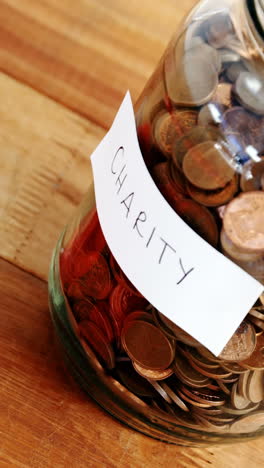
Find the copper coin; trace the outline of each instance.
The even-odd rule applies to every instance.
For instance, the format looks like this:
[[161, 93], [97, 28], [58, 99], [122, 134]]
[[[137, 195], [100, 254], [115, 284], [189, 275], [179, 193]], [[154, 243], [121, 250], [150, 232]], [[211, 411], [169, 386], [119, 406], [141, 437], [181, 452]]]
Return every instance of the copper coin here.
[[175, 164], [181, 171], [182, 169], [182, 164], [185, 156], [188, 151], [197, 145], [203, 143], [207, 143], [208, 141], [212, 141], [216, 142], [220, 139], [220, 135], [218, 130], [214, 127], [210, 127], [206, 128], [202, 126], [197, 126], [191, 130], [179, 140], [174, 144], [172, 152], [172, 157]]
[[76, 276], [81, 277], [81, 288], [84, 296], [90, 296], [96, 299], [103, 299], [107, 297], [110, 292], [112, 288], [112, 284], [111, 280], [110, 273], [107, 263], [103, 256], [98, 252], [90, 252], [85, 255], [80, 256], [76, 259], [75, 272]]
[[165, 333], [169, 331], [170, 334], [173, 338], [195, 347], [200, 345], [201, 344], [190, 335], [178, 326], [168, 318], [160, 312], [156, 311], [157, 312], [154, 312], [157, 317], [158, 315], [158, 322], [164, 327], [164, 331]]
[[90, 310], [89, 316], [89, 320], [96, 324], [104, 334], [108, 341], [112, 343], [113, 342], [115, 337], [113, 328], [112, 324], [112, 320], [110, 320], [108, 310], [109, 312], [109, 306], [107, 303], [103, 302], [97, 302], [97, 303], [96, 307], [95, 307]]
[[166, 334], [170, 339], [175, 340], [176, 338], [176, 337], [172, 330], [166, 325], [164, 321], [161, 320], [161, 313], [160, 313], [154, 308], [152, 308], [152, 315], [154, 323], [160, 328], [162, 332]]
[[177, 200], [182, 197], [182, 186], [179, 186], [172, 178], [169, 163], [165, 162], [166, 163], [160, 163], [154, 166], [151, 171], [151, 174], [154, 181], [161, 193], [172, 207], [174, 200]]
[[186, 199], [180, 199], [174, 201], [173, 207], [177, 214], [198, 234], [205, 240], [213, 246], [215, 247], [218, 242], [218, 230], [215, 219], [211, 213], [204, 207], [192, 200]]
[[194, 405], [196, 401], [198, 403], [204, 403], [206, 407], [207, 406], [220, 406], [224, 405], [226, 398], [226, 396], [222, 393], [218, 394], [206, 388], [198, 389], [194, 389], [181, 386], [181, 391], [187, 396], [192, 399]]
[[216, 381], [221, 391], [222, 390], [225, 394], [229, 395], [231, 394], [231, 390], [230, 389], [221, 379], [217, 379]]
[[196, 187], [190, 183], [186, 183], [187, 190], [192, 199], [205, 206], [210, 207], [216, 207], [224, 205], [232, 199], [236, 193], [238, 189], [238, 179], [236, 174], [226, 186], [220, 189], [214, 190], [203, 190]]
[[88, 319], [89, 319], [89, 317], [91, 310], [96, 309], [96, 305], [90, 300], [88, 299], [84, 299], [78, 301], [74, 303], [73, 308], [73, 313], [78, 323], [79, 322], [83, 320]]
[[136, 310], [143, 309], [146, 307], [148, 303], [146, 299], [135, 294], [130, 290], [128, 288], [124, 288], [122, 285], [118, 284], [113, 290], [110, 296], [109, 302], [112, 309], [114, 314], [116, 314], [117, 318], [123, 319], [123, 317], [127, 315], [131, 312]]
[[235, 374], [241, 375], [247, 372], [247, 370], [242, 367], [238, 364], [233, 362], [223, 362], [225, 363], [221, 363], [221, 367], [222, 367], [226, 370]]
[[84, 320], [86, 321], [81, 322], [79, 326], [80, 336], [84, 338], [85, 340], [91, 347], [99, 359], [101, 361], [105, 364], [108, 369], [113, 369], [115, 365], [115, 358], [113, 350], [111, 344], [109, 343], [100, 329], [96, 324], [88, 320]]
[[238, 364], [247, 369], [255, 370], [256, 369], [264, 369], [264, 336], [263, 334], [259, 336], [258, 335], [256, 346], [254, 351], [248, 359], [240, 362]]
[[264, 370], [254, 370], [250, 375], [247, 382], [247, 390], [246, 390], [248, 398], [252, 403], [257, 403], [261, 402], [264, 398]]
[[183, 346], [185, 347], [181, 347], [181, 349], [182, 353], [186, 356], [190, 363], [194, 362], [195, 363], [199, 366], [211, 369], [218, 368], [220, 363], [211, 361], [205, 357], [200, 354], [196, 349], [190, 346]]
[[66, 291], [67, 296], [71, 299], [74, 300], [79, 300], [84, 299], [84, 295], [82, 290], [81, 283], [79, 280], [73, 280], [69, 285]]
[[166, 112], [159, 113], [153, 123], [154, 131], [154, 138], [157, 145], [162, 153], [168, 157], [171, 157], [172, 149], [172, 145], [174, 141], [180, 138], [196, 125], [197, 119], [197, 113], [191, 110], [181, 111], [175, 111], [175, 110], [170, 113]]
[[264, 411], [256, 411], [248, 415], [244, 416], [243, 416], [237, 420], [231, 425], [230, 430], [231, 433], [237, 433], [235, 434], [244, 433], [250, 433], [256, 431], [258, 431], [264, 424]]
[[251, 160], [244, 164], [242, 173], [240, 179], [240, 184], [241, 190], [245, 192], [250, 191], [262, 190], [262, 178], [264, 175], [264, 157], [258, 159], [258, 161], [253, 161]]
[[153, 388], [146, 379], [140, 376], [134, 369], [131, 363], [121, 362], [116, 366], [116, 372], [122, 383], [133, 393], [139, 396], [146, 397], [154, 397], [155, 395]]
[[264, 115], [264, 92], [263, 79], [255, 74], [248, 72], [242, 72], [238, 77], [235, 84], [234, 92], [238, 101], [246, 108], [255, 113], [260, 115]]
[[193, 362], [193, 368], [195, 369], [203, 375], [213, 379], [221, 379], [227, 377], [231, 375], [231, 372], [230, 372], [219, 366], [218, 368], [211, 369], [203, 367]]
[[186, 196], [187, 194], [186, 185], [186, 181], [184, 176], [171, 159], [169, 166], [169, 170], [174, 189], [175, 189], [178, 194], [181, 195]]
[[185, 175], [189, 182], [201, 189], [208, 190], [214, 190], [225, 186], [234, 176], [234, 170], [228, 162], [231, 162], [232, 158], [231, 156], [224, 147], [211, 141], [198, 144], [187, 152], [183, 160], [183, 164], [182, 168]]
[[256, 346], [256, 339], [255, 332], [253, 327], [249, 322], [243, 321], [231, 338], [224, 348], [218, 358], [228, 361], [232, 362], [243, 361], [251, 356]]
[[132, 320], [132, 321], [137, 320], [141, 320], [153, 323], [152, 316], [149, 312], [145, 311], [137, 310], [138, 311], [134, 311], [127, 315], [124, 322], [124, 326], [126, 326], [126, 324]]
[[224, 223], [224, 228], [228, 237], [232, 240], [237, 247], [246, 250], [256, 252], [264, 251], [264, 192], [259, 191], [257, 192], [247, 192], [242, 194], [230, 202], [225, 212], [223, 223]]
[[174, 371], [178, 378], [184, 383], [192, 387], [198, 388], [207, 386], [209, 382], [209, 379], [193, 366], [178, 352], [173, 365]]
[[173, 360], [174, 359], [175, 349], [171, 342], [161, 330], [154, 325], [148, 322], [137, 320], [127, 322], [122, 331], [121, 339], [124, 348], [131, 359], [143, 367], [153, 370], [164, 370], [168, 368]]
[[95, 251], [102, 252], [106, 248], [107, 244], [100, 225], [98, 217], [97, 211], [93, 212], [89, 215], [85, 219], [86, 226], [80, 236], [80, 245], [82, 253], [88, 253], [91, 251]]
[[166, 379], [172, 375], [173, 374], [173, 370], [172, 368], [168, 368], [164, 370], [155, 370], [147, 369], [141, 366], [137, 363], [136, 362], [132, 362], [134, 368], [138, 374], [146, 379], [151, 380], [158, 381]]
[[220, 359], [217, 357], [212, 353], [205, 347], [201, 345], [201, 346], [197, 348], [198, 353], [205, 357], [206, 358], [210, 361], [217, 363], [218, 365], [222, 364]]

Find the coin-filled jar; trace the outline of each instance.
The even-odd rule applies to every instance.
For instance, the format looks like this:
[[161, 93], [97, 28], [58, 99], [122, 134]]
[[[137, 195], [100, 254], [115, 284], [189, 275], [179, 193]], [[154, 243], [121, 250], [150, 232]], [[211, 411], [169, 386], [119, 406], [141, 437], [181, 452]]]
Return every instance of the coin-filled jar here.
[[[53, 256], [49, 284], [51, 313], [58, 340], [68, 368], [85, 391], [110, 413], [128, 425], [146, 434], [167, 442], [191, 445], [238, 441], [264, 435], [264, 294], [260, 295], [221, 353], [216, 356], [149, 302], [128, 278], [117, 261], [102, 233], [92, 191], [84, 199], [75, 217], [62, 234]], [[160, 193], [178, 216], [201, 238], [260, 283], [264, 283], [264, 0], [204, 0], [197, 5], [184, 21], [179, 31], [172, 39], [156, 69], [135, 105], [137, 136], [146, 167]], [[216, 296], [211, 305], [212, 313], [217, 302]]]

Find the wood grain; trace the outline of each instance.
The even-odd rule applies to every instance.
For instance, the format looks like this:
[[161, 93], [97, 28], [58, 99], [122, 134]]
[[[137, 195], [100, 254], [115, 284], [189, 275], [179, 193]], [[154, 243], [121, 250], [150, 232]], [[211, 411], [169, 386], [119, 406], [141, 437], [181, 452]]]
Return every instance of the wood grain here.
[[52, 251], [64, 226], [68, 221], [74, 209], [90, 186], [92, 181], [89, 155], [102, 138], [105, 132], [95, 125], [71, 112], [55, 102], [9, 77], [0, 73], [0, 122], [0, 144], [1, 148], [0, 165], [0, 256], [43, 278], [47, 278], [48, 267]]
[[172, 0], [129, 0], [74, 0], [0, 0], [0, 68], [3, 72], [0, 76], [0, 258], [0, 287], [1, 309], [0, 347], [0, 467], [29, 468], [100, 467], [127, 468], [181, 468], [194, 467], [201, 468], [211, 465], [215, 468], [258, 468], [263, 465], [262, 440], [236, 445], [203, 449], [174, 447], [148, 438], [131, 430], [113, 419], [82, 393], [67, 375], [57, 353], [47, 306], [47, 285], [40, 278], [46, 279], [52, 249], [64, 225], [70, 217], [85, 191], [91, 186], [91, 172], [88, 156], [101, 139], [110, 124], [126, 90], [130, 88], [133, 98], [137, 96], [154, 67], [172, 32], [176, 29], [183, 14], [194, 4], [194, 0], [184, 0], [178, 3]]
[[68, 376], [57, 353], [47, 305], [47, 284], [3, 260], [0, 260], [0, 287], [1, 309], [0, 348], [0, 429], [1, 433], [0, 452], [0, 467], [41, 468], [60, 468], [70, 466], [78, 468], [95, 467], [130, 468], [179, 468], [183, 467], [202, 468], [210, 465], [216, 468], [232, 468], [238, 463], [239, 468], [259, 468], [263, 459], [262, 440], [231, 446], [203, 449], [171, 446], [137, 433], [115, 420], [81, 392]]
[[0, 69], [89, 118], [89, 120], [108, 128], [126, 90], [130, 89], [133, 98], [137, 97], [154, 68], [170, 37], [174, 32], [183, 16], [194, 4], [195, 0], [184, 0], [180, 2], [169, 0], [130, 0], [126, 3], [122, 0], [75, 0], [73, 5], [72, 0], [22, 0], [1, 0], [0, 5]]

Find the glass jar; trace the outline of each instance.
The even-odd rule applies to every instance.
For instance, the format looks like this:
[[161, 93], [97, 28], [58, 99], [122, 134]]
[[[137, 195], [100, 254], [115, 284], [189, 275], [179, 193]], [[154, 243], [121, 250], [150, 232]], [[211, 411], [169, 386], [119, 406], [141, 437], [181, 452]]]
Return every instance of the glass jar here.
[[[264, 434], [264, 298], [262, 294], [220, 355], [216, 356], [154, 308], [131, 283], [119, 266], [107, 245], [98, 220], [92, 190], [84, 199], [74, 219], [65, 229], [54, 252], [49, 279], [50, 307], [55, 329], [68, 367], [85, 391], [114, 416], [141, 432], [168, 442], [191, 445], [239, 441]], [[263, 47], [264, 0], [204, 0], [191, 12], [170, 44], [135, 106], [137, 134], [145, 163], [158, 189], [173, 209], [197, 234], [264, 285], [264, 76]]]

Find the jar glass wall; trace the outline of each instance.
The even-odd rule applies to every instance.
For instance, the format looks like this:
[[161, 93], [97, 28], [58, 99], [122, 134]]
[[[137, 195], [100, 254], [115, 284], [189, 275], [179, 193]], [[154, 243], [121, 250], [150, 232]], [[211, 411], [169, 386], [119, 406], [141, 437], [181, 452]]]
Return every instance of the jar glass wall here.
[[[138, 430], [165, 441], [187, 445], [234, 441], [261, 435], [264, 431], [264, 295], [260, 297], [220, 355], [216, 357], [198, 342], [159, 312], [143, 297], [122, 271], [111, 252], [101, 230], [92, 193], [87, 193], [74, 219], [66, 228], [55, 250], [50, 271], [50, 307], [55, 329], [69, 369], [85, 390], [101, 405], [119, 419]], [[261, 32], [263, 3], [234, 0], [218, 1], [208, 0], [199, 3], [183, 23], [177, 35], [173, 38], [135, 106], [138, 138], [145, 163], [158, 189], [173, 209], [197, 234], [264, 285], [264, 123], [263, 48]]]

